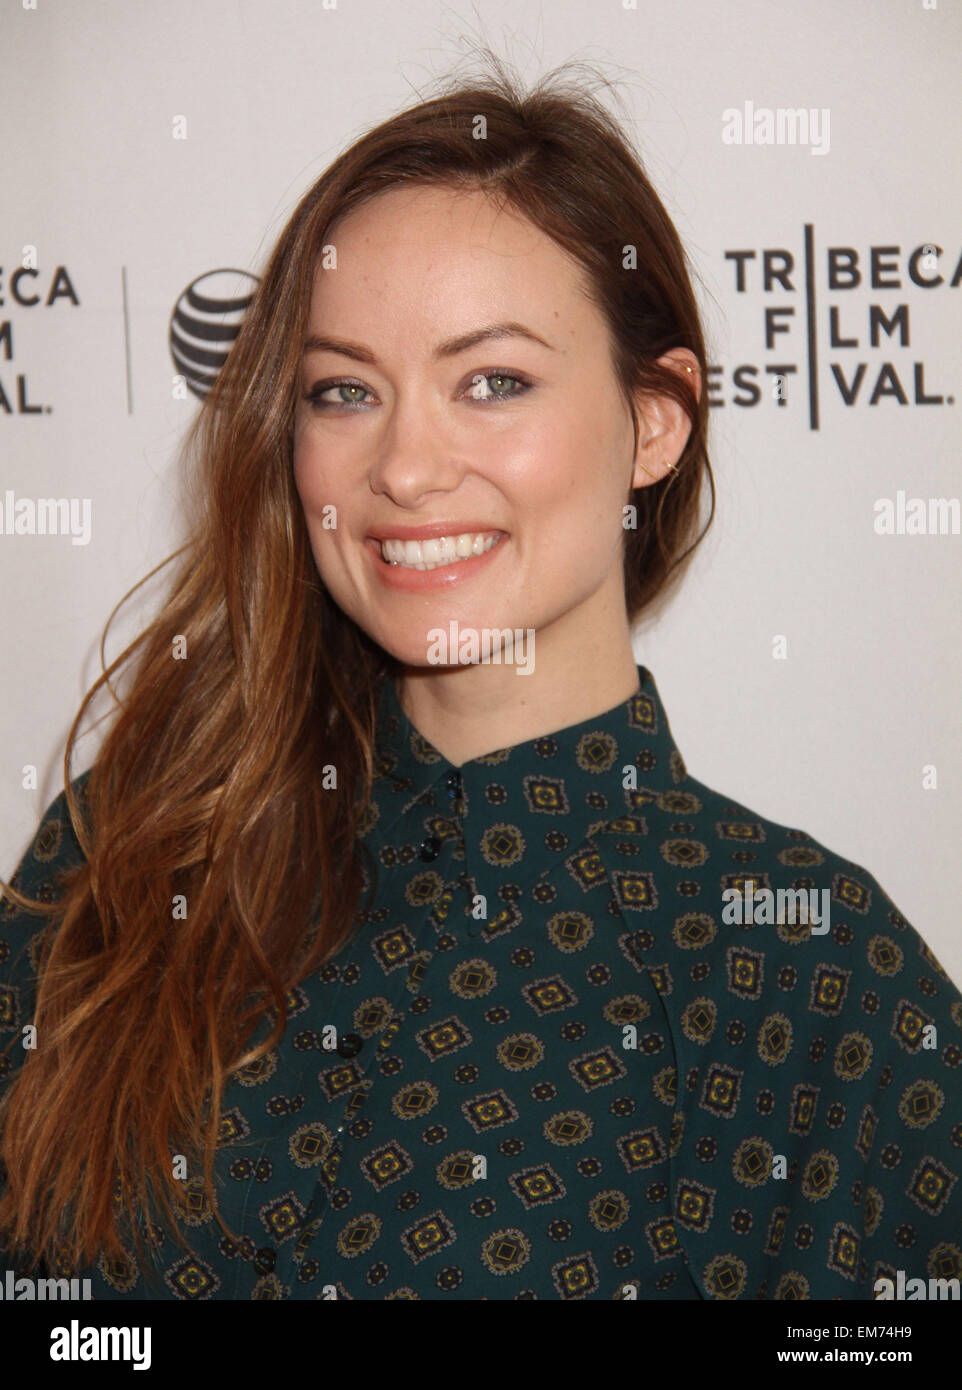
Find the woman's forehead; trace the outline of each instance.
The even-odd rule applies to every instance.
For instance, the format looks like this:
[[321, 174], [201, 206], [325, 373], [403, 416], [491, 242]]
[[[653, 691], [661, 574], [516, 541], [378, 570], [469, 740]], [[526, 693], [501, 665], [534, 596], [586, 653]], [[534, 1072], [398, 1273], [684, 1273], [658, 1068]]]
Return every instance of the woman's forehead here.
[[[321, 318], [353, 321], [372, 313], [381, 326], [392, 312], [435, 320], [468, 316], [472, 324], [542, 314], [554, 324], [563, 319], [581, 322], [596, 310], [585, 294], [585, 271], [562, 247], [526, 217], [481, 193], [421, 187], [388, 191], [348, 214], [329, 228], [315, 264], [311, 306], [312, 327], [320, 328]], [[346, 332], [347, 322], [337, 325]]]

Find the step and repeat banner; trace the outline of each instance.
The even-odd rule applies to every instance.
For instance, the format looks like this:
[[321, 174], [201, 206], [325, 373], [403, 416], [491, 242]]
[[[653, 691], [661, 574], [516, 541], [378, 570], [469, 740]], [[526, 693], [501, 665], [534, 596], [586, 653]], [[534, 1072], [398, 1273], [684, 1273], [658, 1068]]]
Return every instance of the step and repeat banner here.
[[[573, 58], [596, 64], [614, 83], [613, 113], [624, 121], [688, 251], [708, 338], [717, 516], [680, 589], [634, 632], [636, 658], [653, 671], [691, 774], [772, 819], [800, 828], [873, 873], [957, 981], [962, 980], [959, 600], [962, 200], [958, 130], [962, 20], [948, 0], [748, 0], [720, 5], [713, 0], [492, 0], [480, 9], [458, 0], [171, 0], [159, 7], [122, 0], [2, 0], [0, 7], [0, 470], [0, 556], [4, 633], [0, 743], [0, 872], [9, 876], [61, 781], [64, 740], [81, 698], [100, 670], [100, 633], [117, 600], [179, 545], [185, 521], [179, 446], [242, 319], [273, 243], [300, 197], [341, 149], [461, 65], [474, 41], [486, 42], [528, 81]], [[166, 570], [123, 608], [106, 641], [110, 662], [157, 609]], [[93, 728], [80, 746], [75, 774], [93, 761], [103, 731]]]

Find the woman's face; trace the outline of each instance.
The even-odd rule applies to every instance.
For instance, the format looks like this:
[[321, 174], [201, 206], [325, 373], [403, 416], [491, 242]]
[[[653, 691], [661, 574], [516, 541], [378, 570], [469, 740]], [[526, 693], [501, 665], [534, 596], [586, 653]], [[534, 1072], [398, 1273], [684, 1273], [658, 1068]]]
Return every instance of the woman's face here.
[[[317, 269], [307, 337], [325, 340], [304, 352], [295, 424], [294, 473], [319, 574], [334, 600], [372, 639], [407, 666], [429, 666], [430, 629], [534, 629], [539, 656], [547, 644], [580, 659], [625, 630], [622, 515], [631, 487], [652, 483], [680, 453], [686, 433], [657, 439], [635, 460], [631, 417], [616, 385], [605, 319], [584, 293], [581, 271], [551, 239], [513, 211], [499, 211], [485, 195], [422, 187], [388, 191], [346, 217], [329, 233], [337, 267]], [[479, 557], [452, 561], [448, 549], [427, 552], [443, 563], [429, 572], [385, 563], [373, 535], [401, 538], [437, 522], [436, 535], [499, 533], [495, 547]], [[424, 553], [414, 549], [403, 557], [424, 563]], [[493, 325], [513, 325], [482, 337]]]

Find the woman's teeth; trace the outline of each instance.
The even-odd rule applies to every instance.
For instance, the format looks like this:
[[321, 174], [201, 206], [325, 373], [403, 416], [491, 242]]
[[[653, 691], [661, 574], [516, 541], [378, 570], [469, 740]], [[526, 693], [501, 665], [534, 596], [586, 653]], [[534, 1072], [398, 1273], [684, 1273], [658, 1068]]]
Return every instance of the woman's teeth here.
[[388, 563], [423, 570], [429, 570], [488, 552], [501, 538], [501, 533], [465, 533], [457, 536], [427, 539], [423, 541], [390, 539], [381, 542], [381, 557]]

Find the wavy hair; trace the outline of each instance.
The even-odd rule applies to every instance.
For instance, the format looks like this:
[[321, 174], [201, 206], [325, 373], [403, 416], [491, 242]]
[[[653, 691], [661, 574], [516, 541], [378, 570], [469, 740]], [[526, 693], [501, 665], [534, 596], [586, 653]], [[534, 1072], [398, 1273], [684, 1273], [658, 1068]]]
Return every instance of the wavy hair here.
[[[184, 1184], [174, 1175], [172, 1156], [186, 1154], [223, 1231], [212, 1180], [222, 1097], [228, 1078], [275, 1047], [286, 1026], [289, 991], [342, 947], [357, 923], [369, 872], [358, 846], [372, 789], [377, 692], [400, 668], [337, 607], [319, 578], [292, 473], [293, 426], [300, 359], [317, 262], [333, 222], [385, 190], [409, 183], [481, 191], [525, 216], [579, 262], [610, 331], [618, 383], [638, 429], [637, 402], [644, 394], [675, 397], [692, 423], [676, 471], [631, 495], [638, 517], [624, 544], [625, 604], [632, 621], [673, 583], [714, 516], [714, 488], [707, 451], [708, 395], [656, 359], [675, 347], [692, 351], [705, 377], [707, 356], [681, 239], [624, 133], [582, 76], [557, 69], [526, 93], [495, 57], [490, 75], [442, 82], [439, 93], [376, 125], [343, 152], [302, 197], [276, 243], [239, 333], [183, 443], [192, 508], [187, 542], [163, 563], [177, 561], [161, 611], [107, 669], [103, 644], [117, 610], [157, 569], [127, 593], [110, 615], [101, 642], [101, 674], [85, 696], [69, 733], [64, 759], [65, 799], [85, 861], [71, 871], [55, 901], [39, 902], [4, 884], [5, 897], [50, 919], [35, 955], [38, 985], [34, 1019], [43, 1045], [28, 1053], [0, 1104], [0, 1158], [6, 1170], [0, 1233], [24, 1259], [67, 1273], [100, 1257], [128, 1259], [156, 1209], [179, 1240]], [[114, 699], [110, 725], [80, 798], [69, 774], [74, 744], [90, 702], [104, 685]], [[702, 489], [708, 479], [712, 510], [699, 533]], [[323, 765], [337, 767], [337, 793], [321, 787]], [[486, 118], [486, 139], [472, 138], [477, 116]], [[128, 687], [121, 699], [111, 680], [120, 671]]]

